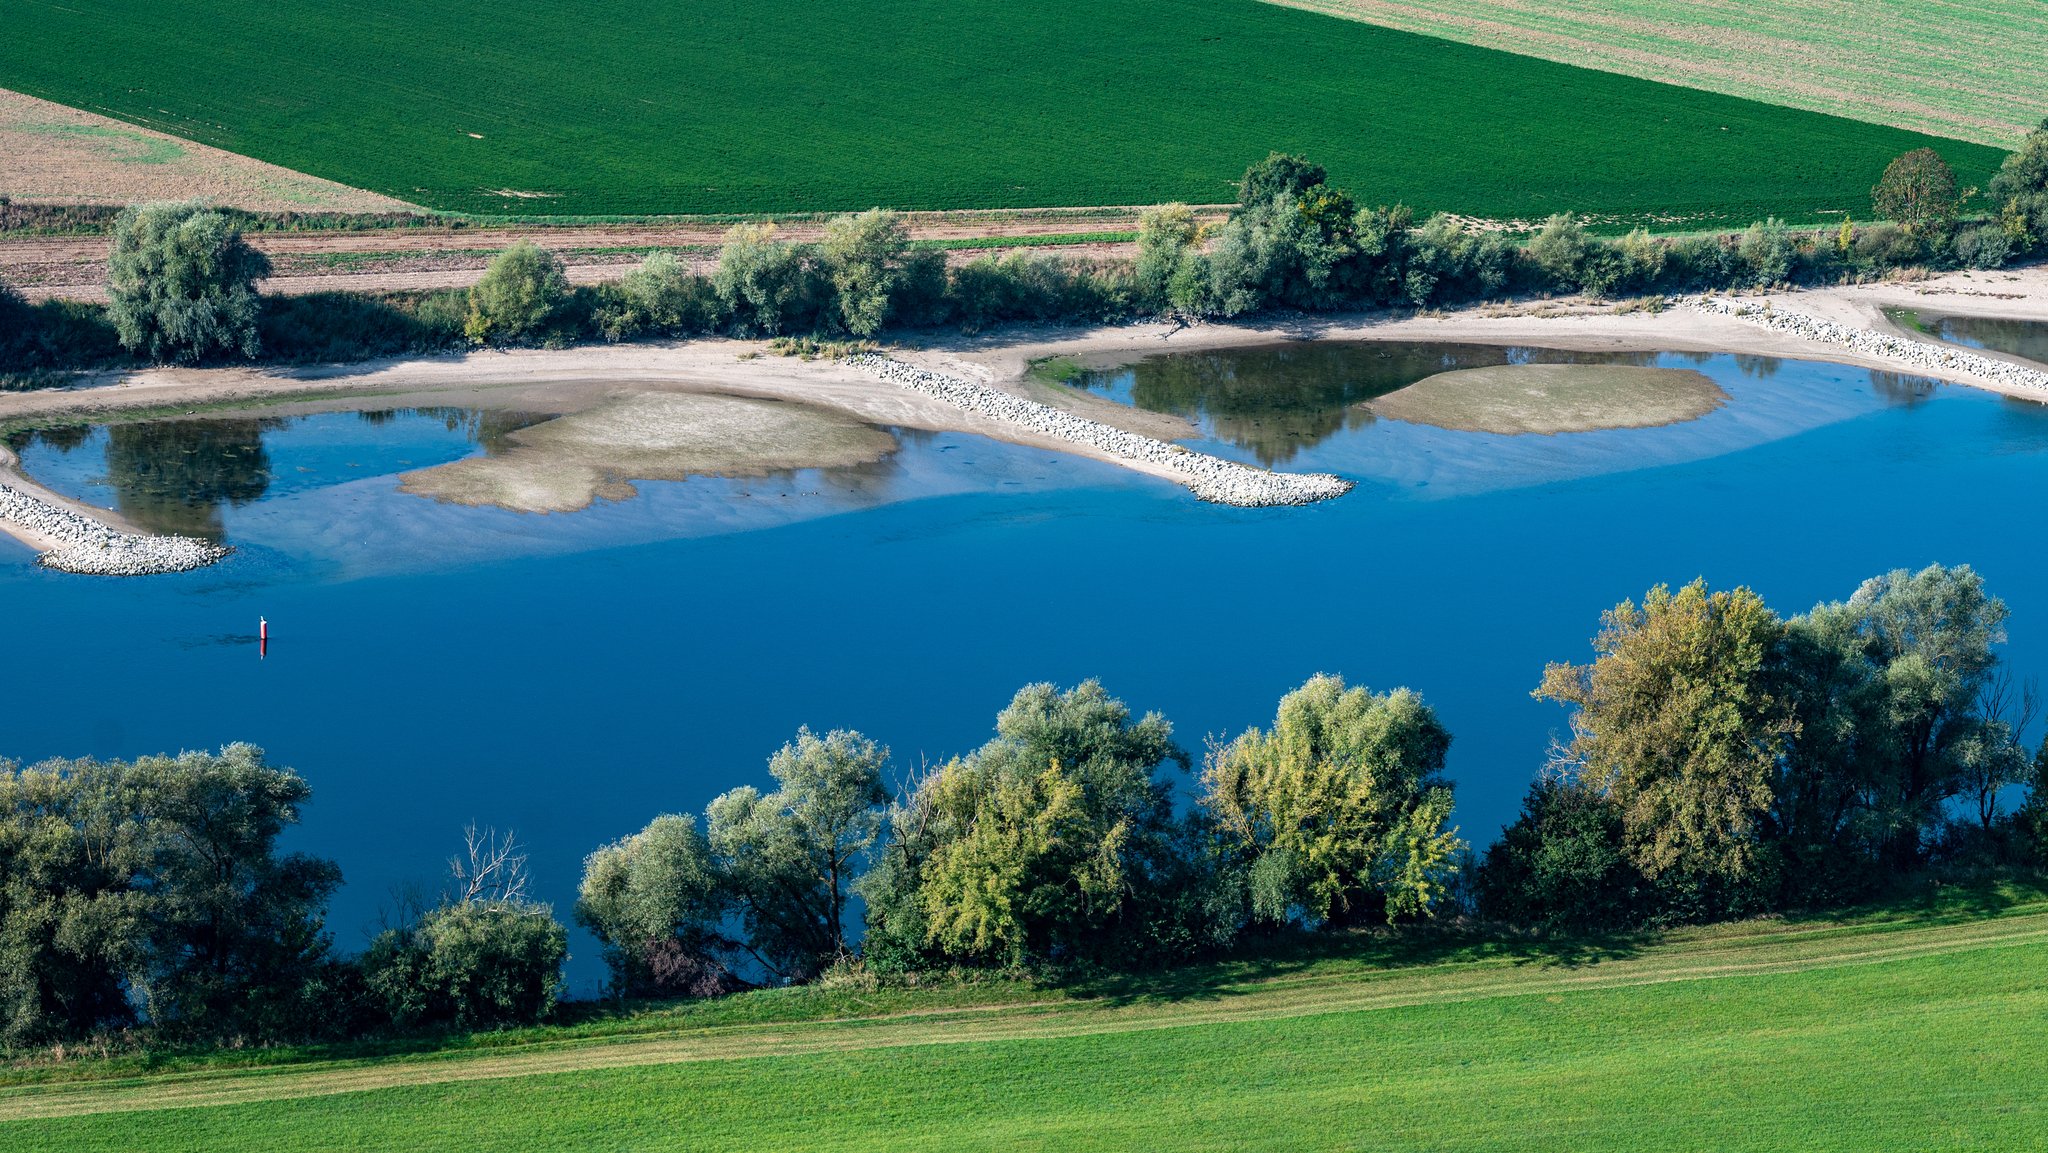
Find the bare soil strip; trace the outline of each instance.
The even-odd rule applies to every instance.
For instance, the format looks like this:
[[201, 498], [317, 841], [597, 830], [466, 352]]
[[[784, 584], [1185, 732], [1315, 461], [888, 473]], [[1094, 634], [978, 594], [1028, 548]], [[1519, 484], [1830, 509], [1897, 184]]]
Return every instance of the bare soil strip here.
[[1660, 944], [1638, 954], [1583, 964], [1524, 964], [1503, 960], [1226, 984], [1195, 999], [1130, 1003], [1093, 999], [772, 1025], [747, 1025], [609, 1040], [547, 1043], [513, 1051], [212, 1073], [23, 1088], [0, 1093], [0, 1121], [107, 1112], [219, 1106], [423, 1085], [687, 1062], [760, 1058], [843, 1051], [1081, 1036], [1365, 1011], [1493, 998], [1569, 993], [1666, 983], [1793, 973], [1976, 951], [2048, 944], [2048, 911], [2036, 907], [1966, 923], [1862, 926], [1767, 926], [1752, 934]]
[[121, 204], [157, 200], [198, 198], [257, 211], [320, 211], [365, 212], [421, 211], [403, 202], [77, 109], [0, 89], [0, 194], [22, 203]]

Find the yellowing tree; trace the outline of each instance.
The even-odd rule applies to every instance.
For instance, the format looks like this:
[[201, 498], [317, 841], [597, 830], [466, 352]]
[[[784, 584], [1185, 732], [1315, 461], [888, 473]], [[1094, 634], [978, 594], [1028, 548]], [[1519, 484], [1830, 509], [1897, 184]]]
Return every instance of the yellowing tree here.
[[1228, 853], [1245, 872], [1253, 917], [1274, 922], [1298, 915], [1317, 922], [1355, 921], [1376, 913], [1391, 918], [1428, 912], [1441, 897], [1463, 842], [1446, 825], [1452, 805], [1451, 787], [1441, 774], [1451, 736], [1420, 696], [1406, 689], [1376, 695], [1363, 688], [1346, 689], [1340, 677], [1319, 675], [1282, 699], [1271, 730], [1250, 729], [1230, 743], [1212, 749], [1202, 780], [1204, 809], [1222, 835]]
[[1790, 707], [1770, 691], [1772, 660], [1785, 626], [1755, 593], [1745, 588], [1711, 594], [1698, 579], [1674, 593], [1665, 585], [1651, 590], [1640, 607], [1628, 601], [1605, 613], [1592, 665], [1550, 664], [1535, 695], [1574, 707], [1573, 736], [1568, 751], [1586, 782], [1607, 792], [1620, 805], [1626, 850], [1633, 864], [1652, 879], [1670, 871], [1692, 877], [1742, 878], [1756, 867], [1759, 849], [1758, 825], [1772, 806], [1774, 774], [1793, 726]]

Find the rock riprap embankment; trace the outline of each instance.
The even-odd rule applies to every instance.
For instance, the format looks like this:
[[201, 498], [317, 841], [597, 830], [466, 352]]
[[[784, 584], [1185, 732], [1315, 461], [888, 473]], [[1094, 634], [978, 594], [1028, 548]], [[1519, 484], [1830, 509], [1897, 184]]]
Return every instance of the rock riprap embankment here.
[[59, 544], [38, 559], [43, 566], [63, 571], [91, 575], [136, 576], [182, 572], [211, 565], [228, 555], [231, 549], [192, 537], [121, 533], [91, 518], [0, 483], [0, 519]]
[[1696, 297], [1684, 302], [1698, 311], [1727, 315], [1783, 332], [1928, 369], [1962, 372], [1993, 382], [2039, 394], [2048, 401], [2048, 373], [1952, 347], [1846, 325], [1805, 314], [1776, 309], [1769, 306], [1713, 297]]
[[1014, 424], [1027, 430], [1166, 470], [1201, 499], [1244, 508], [1305, 505], [1342, 495], [1353, 487], [1352, 482], [1333, 475], [1272, 472], [1232, 462], [1086, 418], [992, 387], [927, 370], [877, 354], [863, 354], [848, 358], [848, 363], [889, 381], [985, 417]]

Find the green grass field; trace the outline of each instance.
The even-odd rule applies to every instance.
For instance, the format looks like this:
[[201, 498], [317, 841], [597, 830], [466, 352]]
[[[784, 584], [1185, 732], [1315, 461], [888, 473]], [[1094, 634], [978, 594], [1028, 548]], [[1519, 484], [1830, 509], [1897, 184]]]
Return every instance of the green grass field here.
[[1433, 0], [1278, 0], [1291, 5], [1564, 62], [2009, 147], [2048, 114], [2041, 72], [2048, 55], [2048, 7], [2035, 0], [1777, 0], [1771, 3], [1699, 3], [1695, 0]]
[[[596, 9], [544, 0], [370, 0], [341, 6], [312, 0], [8, 0], [0, 46], [0, 84], [435, 208], [465, 211], [574, 214], [750, 212], [1224, 201], [1243, 166], [1276, 148], [1309, 153], [1366, 201], [1523, 219], [1559, 211], [1704, 224], [1740, 224], [1770, 212], [1796, 220], [1868, 211], [1868, 190], [1890, 158], [1929, 139], [1873, 125], [1556, 64], [1246, 0], [1189, 0], [1169, 7], [1137, 0], [842, 0], [619, 0]], [[1998, 159], [1991, 148], [1942, 142], [1965, 183], [1983, 183]]]
[[594, 1026], [486, 1038], [453, 1051], [85, 1082], [26, 1085], [0, 1092], [0, 1144], [8, 1150], [642, 1150], [1566, 1150], [2015, 1150], [2048, 1144], [2048, 910], [2038, 892], [2007, 893], [1988, 901], [1828, 923], [1764, 923], [1573, 947], [1360, 944], [1326, 954], [1213, 967], [1108, 989], [771, 992]]

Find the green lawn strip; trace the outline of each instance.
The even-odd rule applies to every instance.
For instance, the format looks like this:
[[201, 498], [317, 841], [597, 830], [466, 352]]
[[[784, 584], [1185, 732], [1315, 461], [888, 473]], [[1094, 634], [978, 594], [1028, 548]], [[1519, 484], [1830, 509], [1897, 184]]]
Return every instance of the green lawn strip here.
[[1525, 220], [1561, 211], [1739, 226], [1769, 213], [1797, 221], [1865, 212], [1874, 178], [1897, 153], [1931, 142], [1955, 164], [1961, 184], [1982, 186], [1999, 159], [1992, 148], [1534, 59], [1246, 0], [1188, 0], [1169, 11], [1139, 0], [991, 0], [966, 6], [945, 0], [751, 0], [745, 5], [621, 0], [602, 15], [542, 0], [473, 4], [373, 0], [341, 7], [304, 0], [16, 0], [0, 43], [0, 75], [10, 87], [424, 205], [483, 216], [804, 213], [884, 207], [943, 209], [1226, 201], [1243, 166], [1276, 148], [1309, 153], [1362, 200]]
[[1847, 967], [1686, 982], [1509, 995], [1460, 1002], [1132, 1031], [565, 1072], [521, 1079], [402, 1086], [328, 1097], [56, 1119], [0, 1126], [0, 1148], [203, 1150], [521, 1149], [890, 1150], [1061, 1149], [1860, 1150], [2037, 1148], [2048, 1134], [2040, 1083], [2047, 1071], [2048, 945], [2038, 943]]
[[0, 1117], [216, 1104], [366, 1091], [390, 1084], [533, 1077], [570, 1070], [834, 1051], [1180, 1029], [1237, 1021], [1287, 1018], [1536, 994], [1568, 995], [1601, 988], [1694, 982], [1824, 968], [1876, 967], [1975, 950], [2032, 949], [2048, 944], [2048, 908], [2024, 904], [2005, 914], [1952, 922], [1944, 917], [1831, 925], [1782, 925], [1775, 931], [1702, 933], [1636, 949], [1613, 944], [1559, 952], [1460, 950], [1438, 964], [1390, 968], [1354, 961], [1305, 961], [1297, 973], [1280, 963], [1192, 972], [1174, 982], [1094, 990], [1095, 996], [982, 1009], [955, 1006], [906, 1011], [907, 998], [874, 1015], [751, 1024], [714, 1024], [678, 1018], [664, 1032], [599, 1040], [513, 1035], [514, 1045], [448, 1053], [78, 1084], [22, 1087], [0, 1095]]

